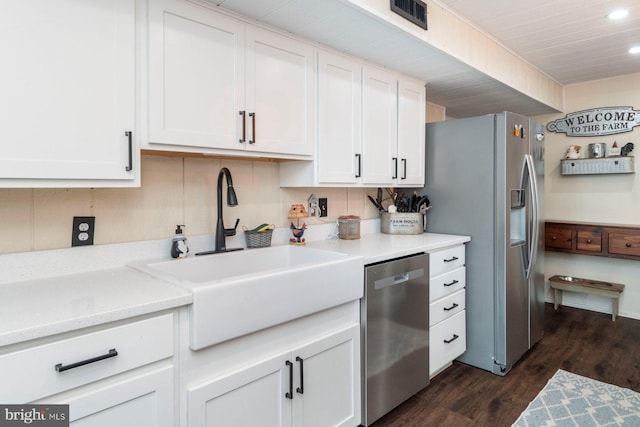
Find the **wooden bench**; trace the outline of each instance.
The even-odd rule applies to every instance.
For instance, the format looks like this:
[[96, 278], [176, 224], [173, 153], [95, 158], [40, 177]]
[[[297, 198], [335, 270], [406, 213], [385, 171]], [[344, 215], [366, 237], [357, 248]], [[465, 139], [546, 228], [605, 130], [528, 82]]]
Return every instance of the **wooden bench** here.
[[549, 278], [550, 286], [554, 291], [554, 310], [558, 309], [561, 301], [562, 291], [569, 291], [608, 297], [612, 299], [612, 320], [615, 321], [618, 311], [620, 294], [623, 292], [625, 285], [588, 279], [559, 275], [555, 275]]

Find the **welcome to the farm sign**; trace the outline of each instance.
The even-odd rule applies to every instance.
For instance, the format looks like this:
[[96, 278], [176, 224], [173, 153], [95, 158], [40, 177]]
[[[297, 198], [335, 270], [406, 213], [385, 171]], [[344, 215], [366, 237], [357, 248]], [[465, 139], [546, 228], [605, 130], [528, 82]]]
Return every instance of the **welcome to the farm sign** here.
[[635, 110], [631, 107], [604, 107], [588, 110], [584, 110], [568, 114], [563, 118], [547, 123], [547, 129], [553, 132], [564, 133], [568, 136], [600, 136], [628, 132], [632, 131], [633, 127], [640, 125], [640, 111]]

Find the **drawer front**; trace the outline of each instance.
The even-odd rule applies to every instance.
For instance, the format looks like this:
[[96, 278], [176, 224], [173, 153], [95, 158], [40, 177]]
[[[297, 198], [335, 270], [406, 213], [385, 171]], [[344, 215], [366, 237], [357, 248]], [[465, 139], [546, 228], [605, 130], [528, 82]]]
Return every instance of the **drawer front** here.
[[549, 248], [566, 249], [572, 249], [572, 230], [565, 228], [549, 227], [545, 227], [545, 247]]
[[[25, 403], [61, 392], [111, 376], [173, 355], [173, 314], [165, 315], [139, 321], [18, 351], [0, 356], [0, 376], [7, 387], [0, 387], [0, 403]], [[111, 349], [115, 349], [117, 355], [80, 366], [66, 369], [74, 364], [108, 355]]]
[[432, 302], [450, 294], [464, 288], [466, 280], [466, 267], [462, 267], [455, 270], [436, 277], [431, 277], [429, 280], [429, 293], [430, 301]]
[[462, 267], [465, 263], [465, 245], [460, 245], [455, 247], [448, 249], [431, 253], [429, 253], [429, 272], [431, 278], [449, 271]]
[[610, 233], [608, 241], [609, 247], [609, 253], [616, 254], [634, 256], [640, 257], [640, 234]]
[[599, 253], [602, 251], [602, 233], [597, 231], [577, 230], [577, 249], [583, 251], [589, 251]]
[[463, 311], [439, 323], [430, 329], [430, 345], [429, 370], [431, 375], [445, 366], [461, 355], [466, 351], [466, 311]]
[[431, 303], [429, 308], [430, 322], [430, 327], [431, 327], [444, 320], [464, 310], [465, 308], [465, 290], [461, 289], [454, 293]]

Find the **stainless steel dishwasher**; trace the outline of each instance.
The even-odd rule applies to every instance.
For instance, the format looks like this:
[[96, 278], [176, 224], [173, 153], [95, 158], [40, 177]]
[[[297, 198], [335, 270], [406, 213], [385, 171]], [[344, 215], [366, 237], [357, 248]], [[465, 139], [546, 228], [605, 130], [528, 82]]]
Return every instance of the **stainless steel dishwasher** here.
[[366, 266], [365, 271], [365, 293], [361, 303], [361, 326], [363, 355], [362, 366], [362, 391], [363, 401], [362, 425], [368, 426], [429, 384], [429, 269], [428, 254], [418, 254]]

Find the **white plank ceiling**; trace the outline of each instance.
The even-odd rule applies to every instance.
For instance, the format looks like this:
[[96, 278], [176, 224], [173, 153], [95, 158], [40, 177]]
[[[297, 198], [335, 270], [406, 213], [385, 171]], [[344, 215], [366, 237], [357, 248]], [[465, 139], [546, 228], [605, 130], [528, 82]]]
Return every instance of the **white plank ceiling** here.
[[[569, 84], [640, 72], [640, 55], [629, 55], [628, 50], [631, 46], [640, 45], [640, 0], [538, 0], [534, 1], [518, 0], [437, 0], [443, 5], [497, 40], [509, 49], [562, 84]], [[606, 17], [609, 12], [621, 8], [629, 10], [628, 18], [618, 21], [611, 21]]]
[[[340, 0], [207, 0], [223, 7], [266, 24], [271, 25], [333, 48], [389, 67], [427, 81], [427, 97], [429, 101], [445, 106], [450, 117], [463, 117], [493, 113], [507, 110], [527, 115], [551, 113], [556, 110], [500, 82], [392, 26], [386, 25], [374, 17]], [[627, 52], [632, 43], [640, 44], [640, 0], [436, 0], [445, 7], [560, 83], [567, 84], [633, 73], [640, 72], [640, 55], [631, 56]], [[606, 19], [606, 14], [615, 7], [627, 7], [631, 14], [625, 21], [613, 23]]]

